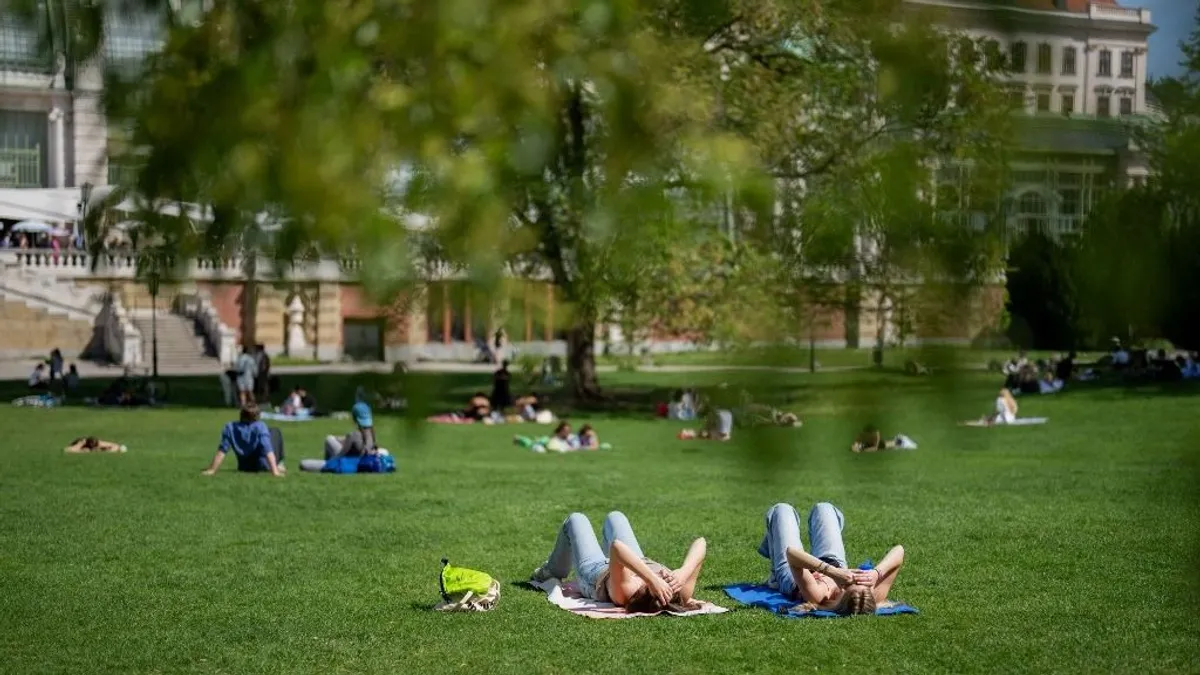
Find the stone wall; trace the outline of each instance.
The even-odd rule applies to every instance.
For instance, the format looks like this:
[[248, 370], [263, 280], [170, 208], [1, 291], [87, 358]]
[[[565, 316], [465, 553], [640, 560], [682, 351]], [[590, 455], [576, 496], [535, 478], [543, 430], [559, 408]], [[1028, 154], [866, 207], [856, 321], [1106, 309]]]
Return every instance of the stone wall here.
[[346, 320], [380, 320], [383, 324], [383, 347], [385, 358], [390, 361], [413, 359], [418, 355], [420, 346], [426, 343], [427, 333], [425, 296], [421, 294], [396, 298], [391, 304], [384, 306], [374, 301], [360, 285], [343, 284], [338, 288], [341, 308], [341, 317]]
[[71, 319], [40, 309], [33, 309], [21, 301], [0, 299], [0, 326], [4, 327], [0, 332], [0, 354], [6, 358], [45, 357], [55, 347], [59, 348], [67, 360], [79, 358], [92, 351], [95, 332], [92, 322]]

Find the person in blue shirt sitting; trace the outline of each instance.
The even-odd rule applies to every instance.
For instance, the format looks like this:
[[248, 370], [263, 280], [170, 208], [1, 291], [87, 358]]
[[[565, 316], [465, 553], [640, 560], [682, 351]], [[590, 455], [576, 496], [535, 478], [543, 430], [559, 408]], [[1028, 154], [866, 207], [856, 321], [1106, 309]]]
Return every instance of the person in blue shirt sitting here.
[[228, 452], [232, 450], [237, 457], [238, 470], [248, 472], [268, 472], [277, 477], [282, 477], [285, 473], [283, 462], [282, 443], [273, 443], [271, 431], [259, 418], [260, 413], [256, 403], [250, 402], [241, 408], [240, 419], [226, 424], [223, 429], [219, 446], [210, 466], [202, 474], [211, 475], [216, 473]]

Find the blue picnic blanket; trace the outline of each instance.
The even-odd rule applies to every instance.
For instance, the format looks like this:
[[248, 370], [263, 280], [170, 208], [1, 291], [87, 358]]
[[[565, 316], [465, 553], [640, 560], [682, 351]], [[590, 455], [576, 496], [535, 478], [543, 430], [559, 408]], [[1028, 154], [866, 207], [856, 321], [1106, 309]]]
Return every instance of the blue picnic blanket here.
[[281, 413], [265, 412], [260, 414], [260, 418], [264, 420], [300, 422], [311, 421], [315, 419], [310, 413], [288, 415]]
[[[739, 603], [764, 609], [787, 618], [840, 618], [844, 616], [828, 610], [794, 611], [801, 603], [782, 594], [777, 590], [761, 584], [735, 584], [724, 587], [726, 594]], [[877, 608], [875, 616], [891, 616], [903, 614], [918, 614], [919, 610], [906, 604], [889, 602]]]

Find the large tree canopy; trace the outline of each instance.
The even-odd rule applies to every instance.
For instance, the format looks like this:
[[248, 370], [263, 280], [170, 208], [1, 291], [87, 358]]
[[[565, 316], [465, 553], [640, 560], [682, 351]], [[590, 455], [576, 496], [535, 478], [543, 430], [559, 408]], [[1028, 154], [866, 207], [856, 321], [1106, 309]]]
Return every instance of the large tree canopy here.
[[[441, 0], [437, 2], [212, 0], [201, 20], [166, 20], [165, 45], [135, 78], [111, 78], [106, 105], [112, 120], [130, 128], [130, 157], [140, 165], [135, 190], [148, 200], [168, 199], [212, 205], [213, 222], [194, 230], [180, 219], [155, 221], [178, 254], [212, 253], [243, 245], [264, 212], [284, 223], [271, 251], [284, 259], [319, 250], [362, 257], [365, 280], [386, 295], [414, 282], [415, 241], [398, 216], [419, 212], [433, 224], [423, 236], [430, 249], [488, 289], [510, 264], [548, 275], [569, 307], [569, 371], [577, 395], [598, 393], [593, 354], [597, 323], [622, 313], [665, 324], [682, 296], [702, 305], [673, 327], [734, 335], [793, 292], [812, 263], [841, 264], [861, 247], [815, 261], [804, 250], [805, 241], [859, 241], [863, 222], [875, 240], [894, 242], [893, 251], [933, 251], [942, 237], [921, 223], [933, 217], [921, 190], [937, 158], [973, 165], [978, 177], [998, 158], [1003, 116], [982, 45], [929, 30], [927, 21], [904, 20], [900, 0], [674, 0], [654, 4], [635, 0]], [[79, 54], [90, 53], [104, 34], [104, 13], [79, 12]], [[741, 240], [733, 249], [713, 243], [718, 224]], [[838, 203], [844, 193], [856, 196], [836, 213], [805, 205]], [[127, 3], [172, 16], [164, 2]], [[695, 262], [725, 261], [698, 274]]]
[[1200, 241], [1200, 192], [1196, 178], [1200, 175], [1200, 10], [1196, 26], [1183, 46], [1185, 74], [1153, 83], [1152, 91], [1158, 95], [1165, 115], [1139, 129], [1136, 138], [1150, 160], [1152, 172], [1148, 182], [1119, 194], [1089, 222], [1083, 241], [1082, 262], [1079, 274], [1085, 293], [1087, 327], [1093, 334], [1165, 338], [1181, 347], [1200, 349]]

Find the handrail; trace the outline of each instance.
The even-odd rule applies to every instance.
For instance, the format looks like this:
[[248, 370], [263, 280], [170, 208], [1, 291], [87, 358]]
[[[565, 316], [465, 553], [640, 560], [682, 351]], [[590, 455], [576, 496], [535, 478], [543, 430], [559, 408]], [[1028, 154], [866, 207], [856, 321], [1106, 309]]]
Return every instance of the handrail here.
[[222, 322], [208, 292], [203, 290], [199, 290], [193, 293], [183, 294], [176, 298], [176, 308], [179, 313], [197, 322], [207, 340], [223, 365], [232, 364], [236, 355], [236, 333], [232, 328]]

